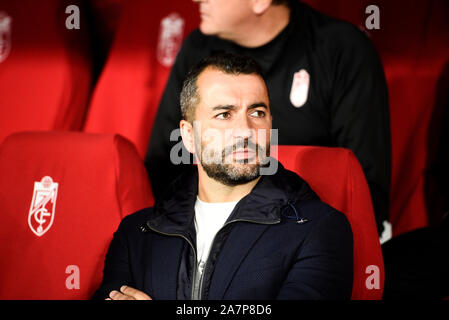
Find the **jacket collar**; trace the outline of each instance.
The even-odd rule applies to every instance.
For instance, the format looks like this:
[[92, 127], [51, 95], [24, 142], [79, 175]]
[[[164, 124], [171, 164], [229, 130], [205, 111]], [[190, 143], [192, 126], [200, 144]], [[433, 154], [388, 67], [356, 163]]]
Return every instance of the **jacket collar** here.
[[[314, 198], [318, 198], [305, 181], [293, 172], [287, 170], [278, 162], [278, 170], [274, 175], [268, 176], [263, 176], [249, 194], [240, 200], [229, 217], [228, 221], [243, 220], [256, 223], [269, 224], [275, 223], [281, 221], [281, 208], [285, 206], [289, 203], [294, 203], [300, 200], [305, 200]], [[154, 213], [146, 223], [153, 230], [170, 235], [179, 235], [187, 237], [194, 243], [194, 207], [198, 191], [198, 171], [196, 165], [188, 169], [172, 183], [167, 193], [155, 205]]]

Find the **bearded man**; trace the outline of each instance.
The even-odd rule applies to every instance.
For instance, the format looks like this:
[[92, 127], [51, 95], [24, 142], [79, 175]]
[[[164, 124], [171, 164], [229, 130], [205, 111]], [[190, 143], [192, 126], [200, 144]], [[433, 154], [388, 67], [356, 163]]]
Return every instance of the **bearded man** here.
[[321, 201], [304, 180], [278, 163], [275, 170], [269, 170], [274, 160], [269, 157], [272, 120], [267, 87], [256, 62], [248, 57], [232, 54], [220, 54], [202, 60], [191, 70], [184, 82], [181, 94], [181, 106], [183, 117], [179, 124], [184, 145], [194, 155], [198, 165], [180, 176], [171, 184], [170, 191], [152, 207], [128, 216], [123, 220], [114, 236], [106, 258], [103, 282], [94, 298], [115, 300], [166, 299], [258, 300], [273, 299], [350, 299], [352, 291], [353, 271], [353, 242], [351, 228], [345, 216]]
[[329, 17], [313, 9], [302, 1], [296, 0], [192, 0], [197, 2], [201, 20], [199, 27], [186, 38], [173, 66], [152, 127], [151, 138], [145, 161], [154, 195], [158, 199], [163, 195], [170, 182], [190, 165], [169, 161], [174, 146], [182, 148], [182, 141], [170, 134], [177, 128], [182, 117], [179, 98], [184, 78], [192, 67], [201, 59], [220, 52], [229, 52], [251, 57], [259, 64], [270, 94], [273, 128], [279, 130], [278, 145], [302, 145], [346, 148], [352, 150], [362, 167], [370, 189], [378, 232], [381, 236], [384, 229], [384, 221], [388, 220], [391, 167], [391, 140], [387, 86], [381, 61], [368, 37], [358, 28], [346, 22]]

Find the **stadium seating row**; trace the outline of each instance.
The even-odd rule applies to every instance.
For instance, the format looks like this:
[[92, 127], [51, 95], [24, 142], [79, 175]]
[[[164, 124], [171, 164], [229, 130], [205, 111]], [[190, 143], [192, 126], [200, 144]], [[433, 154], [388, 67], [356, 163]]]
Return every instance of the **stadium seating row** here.
[[[2, 227], [0, 231], [0, 252], [3, 261], [0, 265], [0, 299], [89, 299], [100, 285], [106, 251], [113, 234], [123, 217], [153, 204], [152, 192], [145, 169], [134, 145], [128, 140], [118, 135], [69, 132], [30, 132], [12, 134], [0, 145], [0, 202], [2, 206]], [[354, 272], [353, 299], [381, 299], [384, 282], [384, 266], [368, 186], [360, 165], [351, 151], [339, 148], [288, 146], [279, 146], [278, 158], [287, 168], [300, 174], [324, 201], [346, 214], [353, 230], [354, 242]]]

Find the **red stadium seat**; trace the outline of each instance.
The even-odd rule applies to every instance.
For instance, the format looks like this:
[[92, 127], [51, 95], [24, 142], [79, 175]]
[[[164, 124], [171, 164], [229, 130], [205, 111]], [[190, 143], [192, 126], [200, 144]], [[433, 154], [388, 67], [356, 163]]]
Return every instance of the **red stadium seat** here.
[[441, 128], [448, 125], [442, 123], [441, 111], [448, 104], [449, 78], [449, 30], [447, 22], [447, 15], [449, 11], [449, 2], [444, 0], [426, 1], [383, 1], [379, 4], [381, 11], [381, 30], [372, 32], [372, 39], [383, 59], [389, 90], [392, 139], [392, 178], [390, 198], [390, 220], [392, 224], [394, 236], [439, 222], [443, 213], [438, 204], [440, 200], [435, 188], [431, 169], [434, 158], [435, 149], [438, 143]]
[[0, 148], [0, 201], [1, 205], [0, 252], [2, 259], [0, 266], [0, 299], [89, 299], [101, 283], [105, 255], [113, 234], [123, 217], [153, 204], [152, 194], [144, 166], [133, 145], [127, 140], [117, 135], [107, 135], [66, 132], [45, 133], [17, 133], [6, 138]]
[[67, 6], [80, 4], [79, 0], [73, 1], [47, 0], [43, 1], [25, 0], [12, 1], [0, 0], [0, 143], [13, 132], [35, 130], [80, 130], [84, 119], [91, 86], [91, 60], [86, 47], [89, 42], [87, 28], [84, 23], [82, 10], [80, 16], [81, 29], [66, 29], [66, 19], [71, 15], [65, 13]]
[[[352, 299], [361, 300], [381, 299], [384, 285], [384, 268], [382, 254], [373, 211], [370, 193], [366, 180], [359, 162], [350, 150], [339, 148], [313, 147], [302, 146], [279, 146], [277, 157], [284, 167], [297, 173], [305, 180], [324, 202], [344, 213], [347, 217], [351, 225], [354, 241], [354, 278]], [[371, 280], [378, 282], [374, 287]], [[374, 279], [376, 271], [378, 278]]]
[[[330, 2], [326, 0], [303, 0], [313, 7], [327, 14], [350, 22], [364, 29], [370, 37], [380, 55], [384, 65], [390, 97], [390, 109], [392, 140], [392, 173], [390, 199], [390, 220], [393, 230], [393, 236], [427, 226], [441, 218], [441, 208], [436, 205], [440, 200], [429, 172], [438, 138], [438, 134], [442, 124], [438, 120], [441, 115], [440, 104], [447, 102], [449, 58], [449, 29], [447, 23], [447, 15], [449, 11], [449, 2], [445, 0], [426, 1], [422, 0], [406, 1], [397, 1], [379, 0], [374, 3], [368, 0], [338, 0]], [[380, 16], [380, 30], [366, 30], [365, 21], [369, 15], [365, 13], [365, 9], [372, 4], [378, 5]]]
[[[435, 112], [439, 112], [437, 104], [437, 89], [439, 75], [444, 66], [444, 62], [435, 55], [431, 63], [419, 62], [413, 58], [399, 58], [395, 61], [389, 61], [389, 66], [386, 70], [390, 89], [390, 101], [393, 151], [390, 220], [392, 224], [394, 236], [428, 226], [431, 218], [443, 214], [434, 211], [429, 205], [435, 205], [439, 201], [437, 192], [428, 192], [434, 182], [429, 170], [434, 159], [432, 159], [438, 139], [438, 132], [441, 127], [441, 121], [435, 122]], [[438, 211], [438, 207], [433, 208]]]
[[111, 51], [102, 74], [96, 87], [85, 124], [84, 131], [98, 133], [118, 133], [126, 137], [135, 144], [140, 155], [144, 157], [148, 146], [151, 130], [161, 95], [163, 91], [172, 65], [184, 38], [198, 25], [199, 17], [197, 5], [191, 1], [170, 0], [157, 2], [144, 0], [126, 2]]

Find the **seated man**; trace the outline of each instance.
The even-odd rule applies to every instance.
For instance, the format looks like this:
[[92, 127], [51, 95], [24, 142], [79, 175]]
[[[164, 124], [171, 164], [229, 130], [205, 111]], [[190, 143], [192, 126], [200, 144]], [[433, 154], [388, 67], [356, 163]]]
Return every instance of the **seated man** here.
[[221, 52], [231, 52], [251, 57], [260, 65], [270, 94], [273, 128], [279, 129], [279, 145], [308, 145], [346, 148], [352, 150], [362, 166], [371, 191], [378, 231], [382, 235], [384, 221], [388, 219], [391, 161], [390, 125], [387, 88], [381, 62], [371, 42], [358, 28], [347, 23], [325, 16], [297, 0], [193, 0], [199, 3], [201, 18], [200, 26], [187, 37], [174, 64], [157, 112], [145, 161], [155, 197], [160, 199], [171, 180], [179, 175], [186, 166], [170, 162], [170, 152], [173, 146], [183, 146], [178, 136], [172, 136], [173, 129], [178, 128], [181, 117], [179, 98], [183, 80], [190, 69], [202, 58]]
[[[118, 300], [151, 299], [346, 299], [351, 298], [353, 275], [353, 242], [351, 228], [345, 216], [331, 207], [321, 202], [304, 180], [269, 157], [271, 118], [268, 91], [257, 64], [249, 58], [232, 54], [220, 54], [203, 60], [190, 72], [184, 82], [181, 97], [182, 119], [180, 123], [183, 142], [188, 151], [194, 154], [198, 165], [185, 172], [172, 183], [170, 190], [153, 208], [148, 208], [127, 217], [122, 222], [114, 236], [106, 258], [103, 282], [93, 298]], [[268, 164], [277, 163], [275, 172], [270, 172]]]

